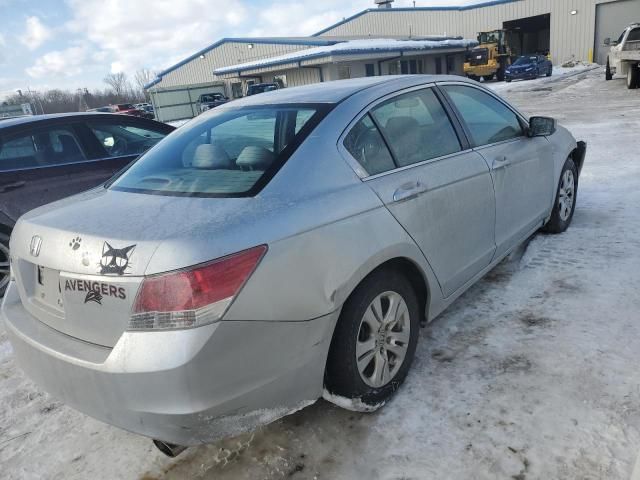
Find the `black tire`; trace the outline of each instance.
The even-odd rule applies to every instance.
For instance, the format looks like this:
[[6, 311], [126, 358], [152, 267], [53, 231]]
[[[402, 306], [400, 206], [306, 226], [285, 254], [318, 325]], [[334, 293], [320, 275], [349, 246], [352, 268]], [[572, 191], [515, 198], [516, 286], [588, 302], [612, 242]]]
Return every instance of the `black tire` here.
[[627, 75], [627, 88], [630, 89], [634, 89], [638, 88], [638, 72], [639, 70], [637, 65], [629, 65]]
[[493, 74], [485, 76], [483, 78], [485, 82], [491, 81], [493, 80], [495, 75]]
[[506, 79], [505, 81], [508, 83], [509, 83], [513, 80], [511, 79]]
[[[556, 196], [551, 216], [549, 221], [541, 230], [547, 233], [557, 234], [563, 232], [567, 229], [571, 222], [574, 214], [577, 200], [578, 184], [578, 173], [575, 164], [571, 158], [568, 158], [565, 163], [561, 172], [556, 192]], [[571, 209], [569, 215], [562, 219], [561, 209], [561, 188], [564, 176], [566, 171], [571, 171], [574, 179], [574, 184]]]
[[0, 231], [0, 298], [4, 295], [8, 284], [9, 276], [9, 235], [8, 235]]
[[552, 67], [549, 67], [546, 74], [546, 77], [551, 77], [552, 75]]
[[613, 77], [610, 66], [609, 58], [607, 58], [606, 66], [605, 71], [605, 77], [606, 81], [608, 81], [612, 80]]
[[[404, 275], [395, 269], [382, 269], [372, 273], [356, 288], [344, 305], [333, 335], [325, 372], [325, 387], [332, 394], [351, 399], [358, 399], [373, 410], [391, 397], [403, 382], [409, 370], [415, 353], [419, 333], [421, 313], [414, 288]], [[365, 383], [359, 371], [356, 358], [356, 347], [361, 334], [361, 322], [367, 310], [376, 297], [386, 292], [393, 292], [399, 294], [406, 304], [409, 317], [410, 335], [404, 359], [393, 377], [383, 386], [376, 388]]]

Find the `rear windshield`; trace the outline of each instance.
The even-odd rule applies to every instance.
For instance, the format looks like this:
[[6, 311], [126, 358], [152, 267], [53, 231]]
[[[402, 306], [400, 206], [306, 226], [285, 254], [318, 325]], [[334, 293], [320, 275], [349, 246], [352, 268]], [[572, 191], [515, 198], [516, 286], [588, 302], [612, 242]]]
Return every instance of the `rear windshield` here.
[[329, 109], [328, 105], [297, 104], [293, 105], [273, 105], [231, 108], [220, 108], [199, 117], [172, 133], [141, 157], [127, 170], [110, 185], [110, 189], [135, 192], [182, 196], [227, 197], [252, 195], [265, 185]]

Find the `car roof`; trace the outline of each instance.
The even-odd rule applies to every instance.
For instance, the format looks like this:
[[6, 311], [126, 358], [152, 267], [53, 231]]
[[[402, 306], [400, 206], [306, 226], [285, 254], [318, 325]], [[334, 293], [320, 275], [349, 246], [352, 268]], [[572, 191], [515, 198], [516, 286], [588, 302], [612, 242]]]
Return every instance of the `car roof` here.
[[[42, 115], [25, 116], [3, 119], [0, 123], [0, 129], [21, 125], [44, 122], [52, 120], [65, 118], [72, 119], [106, 118], [123, 119], [122, 114], [118, 114], [102, 112], [73, 112], [71, 113], [46, 114]], [[139, 118], [137, 117], [129, 117], [132, 118]]]
[[290, 87], [241, 98], [229, 103], [228, 107], [292, 103], [338, 103], [354, 94], [371, 87], [378, 86], [405, 88], [415, 85], [433, 83], [439, 81], [452, 81], [471, 82], [464, 77], [448, 75], [390, 75], [383, 76], [366, 77], [317, 83], [296, 87]]

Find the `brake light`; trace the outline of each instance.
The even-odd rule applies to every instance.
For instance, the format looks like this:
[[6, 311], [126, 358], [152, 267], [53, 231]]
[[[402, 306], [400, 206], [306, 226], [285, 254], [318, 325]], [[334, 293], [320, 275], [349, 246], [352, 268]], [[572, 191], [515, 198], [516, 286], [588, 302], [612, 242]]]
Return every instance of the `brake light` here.
[[197, 327], [217, 321], [223, 316], [235, 297], [251, 275], [266, 252], [268, 246], [262, 245], [238, 253], [226, 256], [203, 265], [199, 265], [188, 269], [146, 277], [143, 281], [135, 301], [129, 324], [129, 330], [170, 329]]

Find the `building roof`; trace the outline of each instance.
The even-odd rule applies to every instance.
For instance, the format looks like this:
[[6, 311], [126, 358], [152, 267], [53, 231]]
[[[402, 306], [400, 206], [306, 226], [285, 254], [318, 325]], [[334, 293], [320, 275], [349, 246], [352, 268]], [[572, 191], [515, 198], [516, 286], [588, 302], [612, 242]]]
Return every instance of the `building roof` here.
[[214, 74], [219, 75], [238, 73], [251, 70], [288, 64], [314, 59], [339, 55], [345, 55], [387, 53], [400, 53], [408, 51], [425, 51], [439, 49], [464, 49], [477, 46], [479, 42], [459, 37], [424, 37], [422, 38], [404, 40], [384, 38], [361, 39], [344, 41], [330, 45], [314, 47], [277, 56], [219, 68], [214, 70]]
[[216, 108], [215, 110], [226, 108], [233, 108], [257, 105], [309, 103], [337, 103], [365, 89], [378, 86], [390, 86], [399, 89], [436, 82], [449, 81], [464, 82], [471, 81], [459, 76], [435, 75], [414, 75], [395, 75], [364, 77], [326, 82], [294, 87], [290, 87], [240, 98]]
[[313, 34], [311, 37], [317, 37], [339, 26], [349, 22], [361, 16], [371, 13], [385, 13], [404, 12], [427, 11], [463, 11], [476, 9], [520, 1], [523, 0], [489, 0], [487, 1], [482, 1], [474, 4], [457, 6], [449, 6], [417, 7], [383, 8], [369, 8], [361, 11]]
[[151, 87], [162, 81], [163, 76], [179, 68], [187, 63], [216, 48], [225, 43], [242, 43], [288, 45], [317, 46], [331, 45], [337, 42], [337, 40], [331, 39], [326, 39], [310, 37], [239, 37], [237, 38], [224, 38], [200, 50], [188, 57], [166, 69], [159, 72], [154, 80], [143, 87], [146, 89]]

